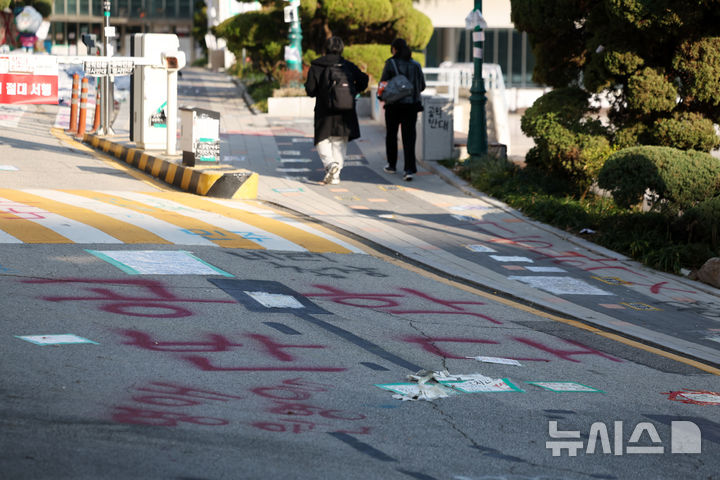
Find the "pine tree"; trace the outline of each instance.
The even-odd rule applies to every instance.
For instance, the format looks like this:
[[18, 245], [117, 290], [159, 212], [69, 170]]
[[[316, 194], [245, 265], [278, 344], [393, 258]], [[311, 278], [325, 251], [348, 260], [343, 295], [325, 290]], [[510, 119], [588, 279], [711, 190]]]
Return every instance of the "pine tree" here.
[[[396, 37], [404, 38], [412, 49], [421, 50], [427, 45], [434, 29], [429, 18], [413, 7], [411, 0], [301, 0], [300, 15], [303, 38], [303, 51], [306, 62], [319, 54], [326, 39], [333, 35], [340, 36], [356, 58], [350, 58], [374, 76], [379, 76], [378, 68], [382, 69], [382, 63], [390, 54], [388, 45]], [[289, 3], [282, 0], [262, 1], [262, 10], [239, 15], [227, 20], [215, 28], [215, 34], [227, 40], [229, 48], [237, 55], [244, 48], [255, 65], [268, 74], [275, 72], [283, 63], [283, 50], [288, 38], [288, 27], [283, 18], [283, 9]], [[385, 45], [379, 51], [377, 45]], [[375, 60], [381, 50], [383, 53]]]
[[511, 0], [513, 21], [519, 30], [527, 32], [537, 61], [533, 78], [537, 82], [555, 87], [577, 87], [589, 94], [608, 91], [613, 104], [609, 112], [611, 141], [621, 147], [643, 144], [709, 151], [720, 144], [712, 124], [720, 121], [720, 0], [556, 0], [551, 2], [532, 0]]

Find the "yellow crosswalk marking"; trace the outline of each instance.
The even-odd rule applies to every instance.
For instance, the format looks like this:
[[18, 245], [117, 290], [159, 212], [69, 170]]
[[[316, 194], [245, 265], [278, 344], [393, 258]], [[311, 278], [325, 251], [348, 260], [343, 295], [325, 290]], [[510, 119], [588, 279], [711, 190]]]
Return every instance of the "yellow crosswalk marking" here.
[[94, 191], [73, 190], [66, 192], [82, 196], [139, 212], [177, 226], [191, 232], [205, 232], [204, 238], [222, 247], [248, 249], [264, 249], [266, 248], [239, 235], [222, 228], [176, 212], [166, 210], [122, 197]]
[[328, 239], [316, 235], [278, 220], [265, 217], [255, 213], [244, 211], [216, 203], [200, 197], [182, 193], [151, 192], [146, 194], [169, 200], [194, 208], [215, 213], [232, 218], [237, 218], [246, 223], [288, 239], [312, 252], [323, 252], [347, 254], [352, 252], [346, 248]]
[[[169, 244], [170, 242], [146, 230], [134, 225], [94, 211], [86, 208], [78, 207], [18, 190], [0, 189], [0, 196], [19, 203], [31, 205], [93, 227], [125, 243], [132, 244], [140, 243]], [[54, 235], [45, 234], [39, 235], [42, 231], [37, 228], [30, 228], [27, 224], [23, 224], [27, 231], [22, 232], [23, 238], [27, 238], [26, 243], [72, 243], [71, 241], [49, 229]], [[19, 238], [3, 226], [1, 228], [8, 233]], [[52, 241], [48, 241], [47, 238], [56, 238]], [[27, 220], [30, 224], [34, 224], [34, 222]]]
[[57, 233], [50, 229], [30, 220], [9, 212], [0, 212], [0, 229], [10, 235], [25, 243], [46, 243], [50, 244], [61, 243], [72, 243], [69, 239]]

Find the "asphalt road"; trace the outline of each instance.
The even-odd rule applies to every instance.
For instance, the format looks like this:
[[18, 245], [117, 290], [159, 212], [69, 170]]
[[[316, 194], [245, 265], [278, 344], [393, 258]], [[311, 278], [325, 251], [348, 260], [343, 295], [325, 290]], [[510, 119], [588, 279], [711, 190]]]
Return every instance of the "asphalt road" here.
[[[18, 123], [0, 134], [1, 162], [17, 169], [0, 171], [2, 231], [11, 230], [26, 240], [0, 243], [0, 287], [2, 294], [0, 349], [0, 477], [11, 479], [305, 479], [595, 479], [720, 478], [719, 378], [689, 362], [682, 362], [594, 329], [431, 274], [360, 242], [259, 202], [227, 201], [238, 212], [219, 215], [208, 202], [187, 206], [188, 196], [148, 180], [72, 142], [50, 134], [54, 111], [48, 106], [6, 110]], [[221, 222], [248, 222], [260, 209], [274, 212], [265, 232], [277, 236], [275, 247]], [[111, 241], [96, 232], [116, 239], [118, 221], [138, 226], [140, 215], [159, 240]], [[227, 244], [217, 231], [199, 231], [198, 220], [236, 236]], [[442, 396], [428, 401], [393, 398], [400, 392]], [[63, 234], [44, 240], [36, 232]], [[74, 203], [78, 196], [98, 203]]]

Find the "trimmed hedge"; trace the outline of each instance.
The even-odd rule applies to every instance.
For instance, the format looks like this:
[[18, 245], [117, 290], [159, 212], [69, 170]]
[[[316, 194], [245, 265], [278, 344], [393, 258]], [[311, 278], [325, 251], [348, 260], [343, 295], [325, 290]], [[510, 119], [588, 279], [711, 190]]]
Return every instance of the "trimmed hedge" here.
[[617, 205], [623, 208], [628, 208], [639, 203], [648, 188], [672, 206], [685, 210], [707, 199], [720, 195], [720, 161], [707, 153], [695, 151], [685, 151], [667, 147], [644, 146], [628, 148], [617, 152], [609, 157], [600, 171], [597, 184], [602, 188], [610, 191]]
[[590, 119], [585, 115], [590, 109], [587, 92], [577, 88], [570, 87], [552, 90], [535, 101], [522, 117], [521, 126], [523, 132], [534, 139], [536, 146], [532, 148], [526, 157], [526, 164], [553, 174], [561, 174], [575, 181], [580, 185], [589, 186], [613, 149], [608, 138], [608, 133], [598, 120]]
[[[374, 44], [357, 44], [355, 45], [346, 46], [343, 52], [343, 57], [356, 64], [359, 68], [370, 76], [370, 80], [369, 85], [372, 86], [378, 83], [381, 76], [385, 61], [391, 56], [390, 49], [390, 45]], [[420, 53], [413, 52], [413, 58], [423, 66], [425, 62], [425, 56]]]

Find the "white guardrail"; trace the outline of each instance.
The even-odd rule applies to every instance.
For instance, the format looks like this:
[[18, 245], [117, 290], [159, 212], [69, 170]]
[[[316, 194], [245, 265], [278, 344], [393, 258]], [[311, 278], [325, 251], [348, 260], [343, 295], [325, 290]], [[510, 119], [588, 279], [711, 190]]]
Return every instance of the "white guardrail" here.
[[[471, 87], [474, 74], [474, 65], [471, 63], [457, 63], [445, 62], [436, 68], [423, 68], [423, 73], [425, 74], [427, 87], [446, 87], [448, 91], [447, 94], [452, 97], [456, 104], [459, 99], [459, 92], [461, 88], [465, 88], [469, 89]], [[482, 64], [482, 74], [486, 90], [499, 91], [504, 97], [505, 91], [505, 86], [501, 68], [499, 64]]]

